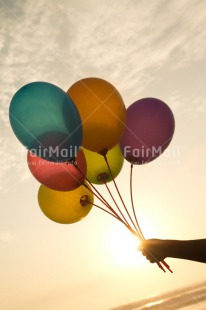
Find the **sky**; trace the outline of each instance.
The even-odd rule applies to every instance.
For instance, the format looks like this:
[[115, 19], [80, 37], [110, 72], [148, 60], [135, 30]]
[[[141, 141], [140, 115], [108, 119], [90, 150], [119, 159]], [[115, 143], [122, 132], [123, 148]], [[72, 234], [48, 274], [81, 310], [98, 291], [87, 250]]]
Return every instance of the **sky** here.
[[[205, 192], [206, 118], [206, 2], [202, 0], [185, 1], [167, 0], [136, 1], [132, 0], [115, 1], [103, 0], [69, 0], [52, 1], [44, 0], [0, 0], [0, 69], [1, 75], [0, 126], [1, 188], [0, 199], [0, 305], [2, 310], [40, 310], [44, 309], [105, 310], [164, 292], [205, 280], [206, 270], [205, 264], [168, 258], [166, 261], [175, 273], [164, 273], [155, 265], [149, 263], [136, 249], [136, 242], [122, 224], [99, 210], [93, 208], [89, 215], [82, 221], [71, 225], [56, 224], [45, 217], [39, 208], [37, 200], [37, 193], [40, 185], [30, 174], [26, 161], [27, 152], [15, 137], [9, 124], [8, 111], [11, 98], [20, 87], [32, 81], [46, 81], [54, 84], [66, 91], [73, 83], [82, 78], [94, 76], [102, 78], [113, 84], [121, 94], [127, 107], [137, 100], [146, 97], [156, 97], [167, 103], [174, 113], [176, 125], [174, 137], [166, 152], [153, 162], [134, 168], [134, 198], [139, 221], [146, 238], [179, 239], [183, 240], [205, 238], [206, 198]], [[126, 162], [116, 181], [126, 202], [129, 202], [129, 166]], [[103, 194], [108, 195], [103, 187], [99, 187]]]

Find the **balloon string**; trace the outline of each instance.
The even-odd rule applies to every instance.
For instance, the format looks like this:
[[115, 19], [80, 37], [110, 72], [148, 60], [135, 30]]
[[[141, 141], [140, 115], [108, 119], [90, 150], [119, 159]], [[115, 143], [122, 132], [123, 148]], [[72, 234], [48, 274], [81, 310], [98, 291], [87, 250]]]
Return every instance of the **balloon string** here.
[[96, 193], [93, 191], [84, 183], [83, 184], [94, 196], [102, 202], [105, 206], [106, 207], [114, 214], [117, 219], [121, 221], [124, 225], [126, 225], [130, 231], [132, 230], [131, 227], [128, 227], [129, 226], [128, 223], [125, 223], [116, 212], [109, 204], [101, 194], [95, 187], [88, 179], [81, 170], [76, 163], [73, 162], [74, 167], [77, 169], [90, 185], [96, 192]]
[[[133, 163], [131, 163], [130, 178], [130, 191], [131, 201], [133, 212], [135, 219], [137, 225], [139, 230], [139, 233], [142, 239], [146, 239], [145, 238], [143, 234], [139, 224], [137, 218], [134, 205], [133, 196], [133, 192], [132, 188], [133, 188], [132, 184], [133, 170]], [[165, 271], [162, 265], [161, 266], [161, 262], [171, 273], [173, 272], [170, 268], [168, 264], [163, 260], [164, 261], [158, 262], [158, 261], [150, 251], [146, 250], [154, 259], [157, 264], [161, 270], [162, 269], [165, 273]]]
[[[95, 193], [84, 183], [83, 185], [96, 197], [108, 208], [111, 212], [110, 212], [99, 206], [93, 203], [89, 202], [86, 202], [96, 207], [109, 214], [118, 220], [127, 227], [128, 230], [140, 240], [142, 239], [141, 234], [140, 236], [139, 232], [134, 231], [128, 223], [129, 222], [124, 222], [115, 211], [108, 203], [106, 204], [102, 201], [100, 197]], [[165, 271], [161, 263], [171, 272], [172, 272], [169, 267], [164, 261], [158, 262], [158, 261], [150, 251], [146, 250], [154, 259], [160, 269], [162, 269], [165, 273]], [[121, 211], [120, 212], [121, 214]], [[114, 213], [111, 213], [112, 212]]]
[[131, 200], [132, 208], [135, 220], [139, 231], [140, 235], [143, 239], [145, 239], [139, 224], [137, 218], [134, 205], [133, 196], [133, 192], [132, 187], [133, 189], [132, 183], [132, 179], [133, 173], [132, 175], [133, 167], [133, 163], [131, 163], [130, 178], [130, 192]]
[[[73, 162], [73, 164], [78, 170], [81, 174], [87, 181], [90, 185], [97, 193], [98, 194], [94, 193], [84, 182], [83, 184], [87, 189], [107, 207], [112, 213], [96, 205], [94, 206], [98, 207], [104, 211], [111, 215], [117, 219], [129, 229], [129, 231], [139, 239], [141, 240], [142, 239], [140, 236], [138, 230], [137, 232], [132, 229], [131, 226], [124, 222], [116, 212], [108, 203], [105, 199], [93, 185], [86, 177], [79, 167]], [[164, 268], [161, 265], [155, 258], [156, 262], [160, 269], [161, 269], [165, 272]], [[167, 264], [163, 261], [161, 263], [171, 272], [172, 272]], [[112, 175], [111, 175], [113, 180], [114, 182], [114, 179]], [[110, 171], [111, 171], [110, 167], [108, 167]], [[151, 253], [149, 254], [154, 257]]]
[[104, 183], [106, 187], [108, 192], [109, 192], [110, 195], [118, 210], [122, 216], [124, 220], [127, 224], [129, 227], [129, 224], [127, 220], [123, 214], [116, 201], [114, 198], [114, 197], [111, 192], [105, 180], [104, 179]]
[[104, 183], [107, 189], [107, 190], [109, 193], [111, 197], [117, 208], [124, 220], [127, 225], [127, 226], [131, 228], [131, 227], [128, 222], [121, 210], [118, 205], [114, 198], [114, 197], [111, 192], [105, 180], [104, 179]]
[[127, 214], [131, 221], [134, 227], [137, 232], [138, 233], [139, 233], [137, 228], [134, 222], [129, 213], [125, 204], [118, 188], [112, 172], [108, 162], [106, 154], [103, 154], [104, 158], [110, 173], [112, 179], [118, 194], [120, 198], [125, 210], [127, 213]]
[[169, 265], [163, 260], [163, 261], [160, 262], [172, 273], [174, 272], [171, 270]]
[[97, 198], [113, 213], [117, 219], [121, 222], [128, 228], [130, 232], [138, 238], [140, 238], [138, 234], [131, 228], [129, 224], [124, 222], [116, 212], [109, 204], [101, 194], [88, 179], [77, 165], [77, 164], [73, 162], [73, 164], [75, 167], [82, 175], [87, 181], [90, 185], [97, 193], [98, 194], [94, 193], [84, 182], [83, 185]]
[[88, 201], [87, 203], [92, 205], [96, 207], [109, 214], [118, 220], [126, 226], [132, 234], [136, 236], [138, 239], [141, 239], [137, 233], [128, 225], [118, 217], [113, 214], [112, 213], [97, 205]]
[[103, 203], [109, 210], [115, 214], [115, 216], [123, 222], [119, 216], [115, 211], [116, 210], [112, 210], [114, 209], [108, 204], [105, 204], [103, 200], [94, 192], [92, 191], [93, 190], [88, 187], [90, 186], [87, 186], [84, 182], [83, 186], [88, 189], [91, 193]]
[[[87, 189], [107, 207], [118, 219], [120, 221], [129, 229], [129, 231], [139, 239], [141, 239], [139, 233], [132, 229], [130, 225], [129, 225], [127, 221], [125, 223], [116, 212], [110, 205], [97, 189], [95, 187], [84, 174], [81, 170], [76, 163], [77, 162], [72, 161], [72, 163], [74, 166], [81, 174], [90, 185], [96, 192], [98, 194], [95, 194], [84, 182], [83, 184]], [[121, 214], [121, 211], [120, 212]]]
[[160, 264], [163, 264], [172, 274], [173, 272], [170, 268], [170, 267], [164, 260], [159, 262], [156, 258], [149, 250], [145, 249], [145, 250], [155, 261], [159, 268], [163, 270], [165, 273], [165, 271], [164, 267]]
[[[99, 196], [98, 198], [95, 194], [95, 196], [106, 206], [109, 205], [105, 198], [101, 195], [101, 194], [89, 180], [81, 170], [76, 163], [73, 162], [74, 167], [80, 172], [83, 177], [90, 185], [96, 192]], [[101, 197], [102, 200], [101, 201], [99, 197]], [[92, 193], [94, 194], [93, 191]], [[85, 185], [84, 183], [83, 185]]]
[[109, 214], [115, 218], [119, 220], [119, 218], [115, 215], [107, 210], [106, 210], [100, 206], [96, 204], [89, 201], [87, 203], [100, 209], [105, 212]]

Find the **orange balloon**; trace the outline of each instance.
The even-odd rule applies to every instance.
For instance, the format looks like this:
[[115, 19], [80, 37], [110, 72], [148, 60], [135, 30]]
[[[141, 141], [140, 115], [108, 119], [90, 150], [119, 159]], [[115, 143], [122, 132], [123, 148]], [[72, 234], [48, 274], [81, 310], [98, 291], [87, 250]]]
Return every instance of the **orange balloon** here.
[[119, 141], [125, 129], [126, 117], [126, 109], [123, 100], [115, 87], [103, 79], [91, 77], [92, 78], [86, 78], [78, 81], [71, 86], [67, 92], [75, 104], [81, 116], [83, 128], [83, 146], [91, 151], [100, 153], [114, 147]]

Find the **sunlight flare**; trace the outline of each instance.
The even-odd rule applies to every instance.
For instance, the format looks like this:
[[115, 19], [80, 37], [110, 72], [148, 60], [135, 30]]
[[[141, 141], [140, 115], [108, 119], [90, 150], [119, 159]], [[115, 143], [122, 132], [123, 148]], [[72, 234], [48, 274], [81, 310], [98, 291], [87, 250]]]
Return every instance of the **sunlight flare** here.
[[108, 250], [110, 253], [111, 258], [114, 262], [116, 266], [131, 267], [138, 266], [141, 262], [141, 264], [145, 262], [145, 260], [140, 251], [138, 251], [139, 245], [140, 245], [140, 241], [133, 235], [123, 227], [117, 227], [116, 225], [115, 229], [110, 229], [112, 230], [108, 231], [107, 240]]

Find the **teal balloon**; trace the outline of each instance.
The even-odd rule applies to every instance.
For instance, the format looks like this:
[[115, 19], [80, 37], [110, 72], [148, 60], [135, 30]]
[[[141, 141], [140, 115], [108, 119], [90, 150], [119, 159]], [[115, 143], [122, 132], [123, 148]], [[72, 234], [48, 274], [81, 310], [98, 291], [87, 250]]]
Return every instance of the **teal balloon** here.
[[11, 126], [16, 136], [23, 145], [34, 154], [42, 158], [52, 162], [65, 162], [76, 157], [78, 151], [82, 142], [82, 122], [78, 111], [72, 99], [60, 88], [50, 83], [44, 82], [32, 82], [19, 89], [12, 98], [10, 106], [9, 114]]

